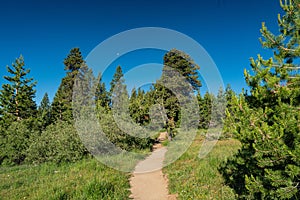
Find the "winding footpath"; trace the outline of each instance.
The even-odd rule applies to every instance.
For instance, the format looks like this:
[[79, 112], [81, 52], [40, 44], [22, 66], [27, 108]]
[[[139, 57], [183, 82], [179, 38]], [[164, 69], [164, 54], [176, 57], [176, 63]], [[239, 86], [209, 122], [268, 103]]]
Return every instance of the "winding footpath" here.
[[[154, 148], [155, 149], [150, 156], [149, 156], [144, 160], [138, 163], [136, 166], [132, 176], [130, 180], [131, 190], [131, 194], [130, 198], [137, 200], [175, 200], [177, 196], [168, 194], [168, 182], [164, 175], [162, 171], [163, 163], [164, 158], [167, 151], [167, 147], [162, 147], [161, 144], [157, 144]], [[160, 142], [166, 139], [166, 133], [161, 133], [159, 140]]]

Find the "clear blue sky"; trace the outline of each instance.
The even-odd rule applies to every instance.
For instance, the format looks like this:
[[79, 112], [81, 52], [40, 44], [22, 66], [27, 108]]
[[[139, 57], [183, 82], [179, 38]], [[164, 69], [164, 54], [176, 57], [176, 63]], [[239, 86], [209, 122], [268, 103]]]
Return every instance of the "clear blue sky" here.
[[[28, 0], [3, 0], [0, 4], [0, 76], [8, 75], [4, 66], [10, 65], [20, 54], [24, 55], [26, 67], [31, 69], [30, 77], [34, 77], [37, 82], [37, 103], [46, 91], [52, 99], [60, 83], [61, 78], [65, 76], [63, 61], [72, 47], [79, 47], [85, 57], [97, 45], [104, 40], [113, 35], [129, 29], [143, 27], [162, 27], [176, 30], [190, 36], [202, 45], [214, 60], [221, 73], [225, 84], [230, 83], [235, 92], [240, 92], [242, 88], [246, 87], [243, 76], [243, 68], [250, 69], [249, 58], [254, 57], [259, 53], [265, 56], [269, 56], [268, 51], [262, 49], [259, 42], [261, 22], [265, 21], [270, 30], [277, 32], [277, 14], [281, 12], [278, 0], [255, 0], [249, 1], [237, 0], [125, 0]], [[154, 56], [146, 59], [155, 62], [162, 59], [162, 51], [148, 54]], [[134, 61], [128, 59], [122, 60], [117, 63], [125, 67]], [[130, 59], [142, 59], [140, 55]], [[0, 83], [4, 83], [2, 77]]]

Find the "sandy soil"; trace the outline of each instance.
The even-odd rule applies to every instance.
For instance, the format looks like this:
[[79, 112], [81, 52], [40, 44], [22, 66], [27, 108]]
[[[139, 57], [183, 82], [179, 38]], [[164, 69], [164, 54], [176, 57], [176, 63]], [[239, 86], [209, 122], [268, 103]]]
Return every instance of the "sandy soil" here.
[[[155, 149], [151, 155], [144, 160], [138, 163], [138, 164], [135, 168], [133, 175], [130, 180], [131, 190], [131, 194], [130, 198], [137, 200], [175, 200], [177, 196], [168, 194], [168, 181], [162, 172], [162, 168], [163, 164], [164, 156], [167, 151], [167, 149], [159, 144], [153, 149]], [[160, 139], [165, 138], [165, 133], [161, 133]]]

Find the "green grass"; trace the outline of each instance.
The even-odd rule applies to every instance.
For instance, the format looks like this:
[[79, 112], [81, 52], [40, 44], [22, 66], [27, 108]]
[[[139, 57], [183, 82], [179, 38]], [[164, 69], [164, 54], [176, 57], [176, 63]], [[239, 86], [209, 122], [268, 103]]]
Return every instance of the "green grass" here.
[[[123, 199], [127, 199], [130, 194], [129, 188], [130, 188], [129, 182], [130, 174], [117, 171], [106, 167], [95, 159], [86, 159], [75, 163], [67, 163], [59, 165], [48, 163], [35, 166], [29, 166], [25, 165], [12, 167], [0, 167], [0, 199], [59, 199]], [[203, 134], [198, 134], [190, 148], [175, 162], [163, 169], [164, 173], [168, 175], [169, 181], [169, 189], [171, 194], [178, 194], [178, 199], [234, 199], [234, 193], [229, 187], [225, 186], [222, 177], [218, 171], [219, 164], [223, 162], [226, 158], [234, 153], [239, 147], [239, 142], [234, 140], [229, 140], [219, 141], [211, 152], [203, 159], [198, 159], [198, 153], [203, 141]], [[135, 157], [130, 158], [131, 161], [136, 161]], [[142, 157], [149, 152], [143, 152]], [[125, 167], [131, 169], [131, 164]]]
[[177, 194], [179, 199], [226, 199], [235, 199], [235, 196], [233, 192], [228, 186], [224, 185], [224, 181], [218, 170], [219, 165], [229, 156], [238, 150], [240, 145], [238, 141], [234, 140], [227, 140], [219, 141], [208, 155], [202, 159], [198, 158], [198, 154], [203, 141], [203, 137], [201, 134], [197, 134], [196, 138], [190, 148], [175, 162], [165, 168], [164, 169], [164, 173], [167, 174], [169, 181], [169, 190], [171, 194]]
[[94, 159], [88, 159], [73, 163], [67, 163], [59, 166], [54, 164], [48, 163], [36, 166], [25, 166], [27, 165], [12, 167], [0, 167], [0, 199], [58, 199], [121, 199], [127, 199], [130, 193], [129, 188], [130, 186], [128, 180], [130, 174], [121, 172], [108, 168]]
[[116, 155], [104, 156], [97, 156], [96, 158], [102, 163], [106, 164], [106, 165], [115, 169], [119, 171], [128, 172], [132, 172], [139, 161], [143, 160], [151, 153], [149, 149], [144, 149], [146, 150], [134, 150], [130, 152], [123, 151], [125, 152], [117, 154]]

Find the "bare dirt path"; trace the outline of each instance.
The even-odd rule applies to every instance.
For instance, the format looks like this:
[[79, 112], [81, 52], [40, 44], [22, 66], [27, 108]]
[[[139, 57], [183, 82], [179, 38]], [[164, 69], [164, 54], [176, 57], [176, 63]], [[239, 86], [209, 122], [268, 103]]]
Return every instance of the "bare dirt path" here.
[[[162, 171], [163, 162], [165, 153], [168, 152], [166, 148], [161, 146], [161, 144], [157, 144], [154, 148], [155, 149], [149, 157], [142, 161], [138, 163], [136, 167], [132, 177], [130, 180], [131, 190], [131, 194], [130, 198], [137, 200], [174, 200], [177, 198], [173, 195], [168, 195], [168, 182], [164, 175]], [[161, 133], [160, 138], [159, 136], [159, 141], [163, 141], [166, 137], [166, 133]]]

